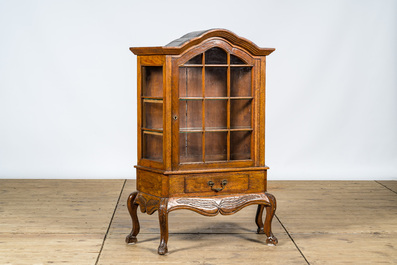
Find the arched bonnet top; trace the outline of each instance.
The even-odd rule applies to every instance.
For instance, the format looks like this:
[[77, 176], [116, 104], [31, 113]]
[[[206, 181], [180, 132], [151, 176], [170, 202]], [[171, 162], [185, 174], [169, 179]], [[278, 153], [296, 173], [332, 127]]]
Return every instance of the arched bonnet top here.
[[238, 36], [232, 32], [228, 30], [224, 29], [209, 29], [209, 30], [190, 32], [164, 46], [156, 47], [131, 47], [130, 50], [136, 55], [178, 55], [182, 53], [193, 46], [197, 45], [203, 42], [208, 39], [216, 37], [225, 39], [234, 45], [238, 46], [244, 49], [250, 53], [255, 56], [264, 56], [268, 55], [274, 51], [274, 48], [261, 48], [256, 45], [252, 42], [244, 38]]

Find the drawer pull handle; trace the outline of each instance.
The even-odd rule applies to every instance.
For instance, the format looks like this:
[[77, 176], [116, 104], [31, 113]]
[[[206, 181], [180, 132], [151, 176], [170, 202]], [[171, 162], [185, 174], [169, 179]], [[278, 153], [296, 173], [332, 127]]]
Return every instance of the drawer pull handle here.
[[207, 184], [210, 186], [212, 191], [218, 192], [223, 190], [227, 184], [229, 182], [225, 179], [221, 181], [221, 188], [215, 188], [213, 187], [215, 183], [214, 182], [210, 180]]

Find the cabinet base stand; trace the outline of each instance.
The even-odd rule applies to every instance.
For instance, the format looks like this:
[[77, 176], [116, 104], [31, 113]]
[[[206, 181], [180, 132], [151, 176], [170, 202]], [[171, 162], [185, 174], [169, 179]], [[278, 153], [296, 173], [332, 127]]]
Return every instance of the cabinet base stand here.
[[[167, 244], [168, 240], [168, 213], [174, 210], [181, 209], [186, 209], [191, 210], [206, 216], [214, 216], [219, 213], [223, 215], [230, 215], [235, 213], [247, 206], [257, 204], [258, 206], [255, 221], [258, 227], [257, 234], [266, 234], [266, 244], [271, 245], [276, 245], [278, 241], [271, 231], [271, 224], [276, 208], [276, 200], [273, 195], [265, 192], [247, 194], [225, 195], [206, 197], [181, 197], [161, 198], [143, 192], [135, 191], [129, 195], [127, 202], [127, 206], [132, 219], [132, 231], [126, 238], [126, 243], [131, 244], [137, 243], [137, 238], [140, 228], [137, 211], [139, 205], [141, 212], [151, 215], [158, 210], [160, 229], [160, 244], [158, 250], [158, 254], [163, 255], [168, 252]], [[266, 215], [264, 223], [262, 217], [262, 215], [266, 207]]]

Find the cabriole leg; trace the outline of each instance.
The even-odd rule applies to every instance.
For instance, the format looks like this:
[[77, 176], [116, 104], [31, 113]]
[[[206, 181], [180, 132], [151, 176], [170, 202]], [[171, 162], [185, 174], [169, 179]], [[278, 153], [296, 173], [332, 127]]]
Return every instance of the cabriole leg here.
[[131, 193], [128, 198], [127, 201], [127, 207], [129, 212], [132, 219], [132, 230], [130, 234], [126, 237], [126, 243], [131, 244], [137, 243], [137, 239], [136, 237], [138, 234], [140, 230], [139, 220], [138, 219], [137, 212], [138, 204], [134, 202], [138, 194], [138, 191], [134, 191], [136, 192]]
[[263, 213], [265, 206], [266, 205], [260, 204], [259, 203], [257, 210], [255, 221], [258, 227], [257, 232], [259, 234], [264, 234], [264, 227], [263, 218], [262, 220]]
[[[276, 245], [278, 242], [277, 238], [274, 236], [271, 230], [271, 226], [272, 220], [274, 216], [276, 209], [276, 200], [274, 196], [272, 194], [266, 193], [270, 203], [270, 205], [266, 205], [266, 217], [264, 227], [264, 233], [266, 234], [267, 238], [266, 243], [269, 245]], [[259, 207], [258, 210], [259, 212]]]
[[160, 227], [160, 244], [158, 248], [158, 254], [163, 255], [167, 253], [168, 251], [167, 245], [168, 239], [168, 212], [167, 208], [168, 200], [167, 198], [162, 198], [160, 202], [159, 208], [158, 211]]

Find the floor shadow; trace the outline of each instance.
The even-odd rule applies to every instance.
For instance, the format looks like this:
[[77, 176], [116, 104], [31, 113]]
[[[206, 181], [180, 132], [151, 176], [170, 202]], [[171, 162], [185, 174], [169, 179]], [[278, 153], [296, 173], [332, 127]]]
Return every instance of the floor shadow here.
[[[209, 226], [204, 226], [204, 225], [193, 230], [189, 230], [186, 232], [182, 232], [170, 233], [169, 244], [172, 244], [172, 237], [180, 237], [177, 241], [196, 241], [199, 243], [192, 246], [175, 249], [174, 247], [170, 253], [174, 253], [187, 250], [195, 249], [200, 247], [200, 242], [206, 242], [206, 246], [216, 245], [220, 243], [212, 240], [207, 240], [214, 235], [219, 234], [223, 234], [237, 238], [232, 241], [240, 241], [244, 240], [250, 242], [266, 245], [266, 235], [263, 234], [263, 240], [253, 238], [248, 235], [252, 234], [256, 234], [256, 230], [250, 229], [243, 227], [236, 223], [230, 222], [224, 222], [222, 223], [217, 223], [213, 225]], [[244, 231], [248, 233], [234, 233], [230, 231], [224, 231], [225, 226], [228, 227], [233, 227], [236, 229]], [[180, 235], [189, 235], [189, 238], [184, 238]], [[208, 230], [209, 232], [202, 233], [202, 230]], [[223, 232], [215, 232], [221, 229], [223, 229]]]
[[251, 233], [256, 233], [256, 225], [254, 224], [252, 225], [252, 229], [249, 229], [240, 225], [239, 223], [231, 222], [218, 222], [211, 224], [205, 223], [204, 222], [202, 226], [192, 229], [188, 228], [185, 230], [176, 232], [170, 231], [170, 233], [175, 234], [230, 234]]

